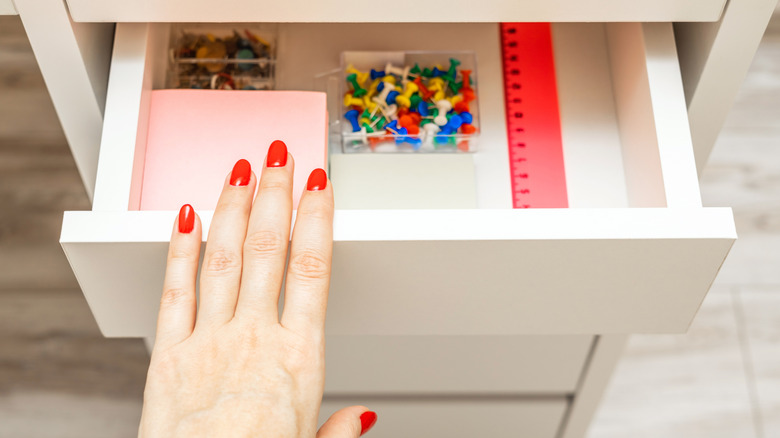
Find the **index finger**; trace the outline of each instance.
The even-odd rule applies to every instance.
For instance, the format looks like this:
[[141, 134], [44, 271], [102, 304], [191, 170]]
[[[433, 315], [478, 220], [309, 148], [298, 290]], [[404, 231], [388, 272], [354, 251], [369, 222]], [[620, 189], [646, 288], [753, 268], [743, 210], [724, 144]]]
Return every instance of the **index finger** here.
[[331, 269], [333, 229], [333, 212], [334, 208], [332, 188], [323, 169], [315, 169], [309, 177], [306, 190], [300, 200], [293, 232], [286, 281], [284, 307], [281, 320], [282, 326], [302, 334], [323, 333]]

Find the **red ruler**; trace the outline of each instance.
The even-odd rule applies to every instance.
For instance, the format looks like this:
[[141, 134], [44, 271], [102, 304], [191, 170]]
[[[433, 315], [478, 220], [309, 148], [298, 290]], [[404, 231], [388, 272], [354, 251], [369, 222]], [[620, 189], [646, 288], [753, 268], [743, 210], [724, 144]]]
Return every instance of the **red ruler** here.
[[507, 126], [509, 146], [509, 157], [514, 208], [567, 208], [568, 204], [561, 135], [560, 119], [550, 25], [549, 23], [503, 23], [500, 25]]

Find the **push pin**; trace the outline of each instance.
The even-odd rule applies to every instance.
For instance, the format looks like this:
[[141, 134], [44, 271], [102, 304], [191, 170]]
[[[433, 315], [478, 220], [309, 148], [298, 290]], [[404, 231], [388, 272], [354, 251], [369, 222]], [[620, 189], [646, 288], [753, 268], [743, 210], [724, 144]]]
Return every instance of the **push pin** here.
[[472, 134], [476, 132], [476, 128], [471, 124], [470, 124], [465, 123], [460, 126], [460, 132], [464, 134]]
[[396, 98], [400, 95], [400, 93], [394, 89], [388, 93], [385, 101], [388, 105], [392, 104], [396, 102]]
[[448, 135], [455, 133], [460, 127], [464, 123], [460, 115], [453, 115], [441, 129], [441, 134]]
[[381, 103], [387, 102], [386, 101], [389, 93], [394, 90], [394, 84], [384, 81], [379, 85], [378, 90], [379, 94], [373, 98], [374, 102]]
[[367, 72], [362, 72], [358, 70], [351, 65], [349, 65], [346, 69], [348, 73], [355, 74], [357, 79], [358, 83], [363, 84], [366, 82], [369, 77], [369, 73]]
[[344, 97], [344, 101], [343, 102], [345, 107], [349, 107], [353, 106], [363, 108], [364, 104], [363, 100], [360, 99], [355, 97], [350, 93], [346, 93]]
[[418, 91], [418, 88], [416, 84], [412, 82], [408, 82], [405, 89], [403, 94], [396, 97], [396, 103], [403, 107], [409, 108], [411, 105], [411, 98], [412, 94]]
[[380, 79], [386, 76], [386, 72], [384, 71], [379, 71], [371, 68], [370, 73], [370, 78], [373, 80]]
[[434, 119], [434, 123], [440, 126], [445, 126], [448, 122], [446, 115], [448, 111], [452, 110], [452, 105], [447, 99], [443, 99], [436, 101], [435, 105], [438, 111], [437, 115]]
[[430, 98], [434, 93], [434, 92], [428, 89], [422, 82], [421, 77], [416, 77], [418, 78], [415, 78], [414, 82], [418, 87], [418, 89], [423, 100], [429, 100]]
[[356, 73], [352, 73], [345, 78], [352, 86], [354, 90], [354, 97], [360, 97], [366, 94], [367, 90], [361, 87], [358, 82]]
[[448, 71], [443, 75], [446, 80], [450, 82], [454, 82], [456, 78], [457, 72], [457, 68], [461, 63], [460, 61], [454, 58], [450, 58], [450, 65]]
[[351, 110], [346, 112], [344, 116], [351, 123], [352, 127], [352, 132], [357, 132], [361, 130], [361, 128], [358, 121], [359, 114], [360, 114], [358, 110], [353, 109]]
[[471, 124], [473, 120], [473, 117], [471, 113], [466, 111], [467, 112], [462, 112], [459, 114], [464, 124]]
[[440, 130], [439, 126], [434, 123], [429, 123], [422, 127], [424, 134], [423, 136], [425, 145], [433, 147], [433, 141], [435, 136]]
[[391, 63], [387, 63], [385, 68], [385, 72], [389, 74], [393, 74], [401, 77], [402, 81], [404, 82], [408, 81], [408, 74], [410, 70], [410, 67], [406, 66], [402, 69], [403, 68], [393, 66]]

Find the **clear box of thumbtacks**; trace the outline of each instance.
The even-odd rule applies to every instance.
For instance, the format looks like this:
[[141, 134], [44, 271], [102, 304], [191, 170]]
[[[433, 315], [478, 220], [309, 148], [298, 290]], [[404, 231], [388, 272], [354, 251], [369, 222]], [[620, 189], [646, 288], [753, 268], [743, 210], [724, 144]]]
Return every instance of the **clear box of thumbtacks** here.
[[474, 52], [460, 51], [348, 51], [341, 55], [339, 117], [332, 117], [331, 131], [338, 134], [344, 152], [473, 152], [477, 149], [480, 129], [479, 119], [476, 56]]
[[259, 23], [243, 24], [239, 23], [223, 24], [183, 24], [172, 24], [170, 28], [169, 59], [166, 82], [168, 88], [245, 90], [269, 90], [274, 88], [277, 34], [277, 26], [273, 24]]

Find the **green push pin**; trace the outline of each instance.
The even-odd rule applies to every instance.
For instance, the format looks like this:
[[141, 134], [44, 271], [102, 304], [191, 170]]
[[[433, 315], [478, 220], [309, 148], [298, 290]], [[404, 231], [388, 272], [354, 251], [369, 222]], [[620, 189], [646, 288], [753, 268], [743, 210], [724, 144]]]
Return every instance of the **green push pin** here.
[[453, 94], [457, 95], [462, 87], [463, 86], [463, 82], [457, 82], [451, 81], [453, 82], [448, 82], [448, 85]]
[[450, 66], [446, 74], [444, 75], [443, 75], [446, 80], [450, 82], [454, 82], [456, 78], [457, 74], [457, 68], [462, 63], [458, 60], [454, 58], [450, 58]]
[[376, 131], [374, 129], [371, 125], [364, 123], [361, 126], [366, 129], [367, 134], [368, 133], [372, 133]]
[[433, 76], [433, 72], [430, 68], [426, 67], [422, 72], [421, 75], [424, 77], [428, 77], [428, 78]]
[[419, 93], [415, 93], [411, 96], [410, 101], [410, 108], [417, 108], [419, 103], [423, 101]]
[[358, 84], [357, 79], [357, 75], [354, 73], [347, 76], [346, 79], [352, 86], [354, 91], [353, 94], [354, 97], [360, 97], [366, 94], [367, 90], [363, 88]]

